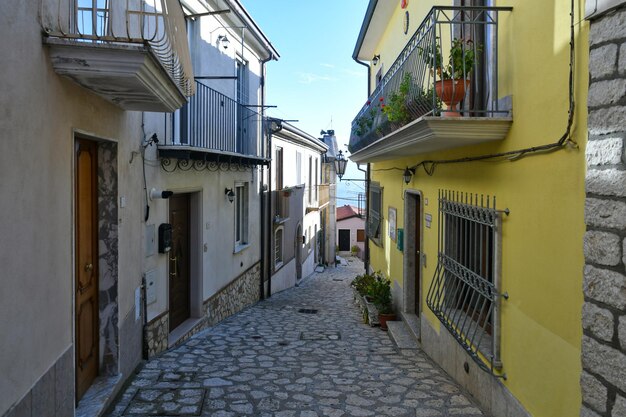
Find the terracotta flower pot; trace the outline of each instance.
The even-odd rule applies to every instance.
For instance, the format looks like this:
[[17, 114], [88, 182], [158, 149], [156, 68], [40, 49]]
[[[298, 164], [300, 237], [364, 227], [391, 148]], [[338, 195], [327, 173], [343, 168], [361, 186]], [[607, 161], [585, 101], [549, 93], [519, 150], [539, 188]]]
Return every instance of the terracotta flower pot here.
[[452, 110], [453, 111], [443, 112], [443, 117], [456, 117], [460, 116], [460, 113], [456, 111], [458, 103], [465, 97], [466, 90], [468, 90], [470, 86], [470, 81], [461, 79], [446, 79], [444, 80], [438, 80], [435, 85], [435, 90], [437, 95], [442, 102], [446, 104], [448, 110]]
[[387, 321], [395, 321], [396, 319], [396, 314], [390, 313], [392, 314], [385, 314], [379, 313], [378, 318], [379, 318], [380, 326], [381, 330], [385, 330], [385, 332], [388, 328], [387, 325]]

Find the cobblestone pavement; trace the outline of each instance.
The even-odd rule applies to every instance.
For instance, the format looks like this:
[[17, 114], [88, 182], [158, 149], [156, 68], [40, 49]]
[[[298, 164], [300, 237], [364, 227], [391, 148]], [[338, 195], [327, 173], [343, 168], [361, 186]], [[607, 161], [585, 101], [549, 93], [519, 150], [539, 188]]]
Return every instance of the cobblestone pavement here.
[[131, 416], [207, 416], [218, 417], [251, 416], [297, 417], [424, 416], [474, 416], [483, 414], [449, 377], [419, 350], [398, 350], [385, 331], [364, 325], [353, 302], [349, 281], [362, 270], [362, 264], [356, 260], [346, 265], [309, 277], [298, 287], [280, 293], [227, 319], [215, 327], [205, 330], [178, 347], [151, 360], [139, 371], [116, 404], [110, 417]]

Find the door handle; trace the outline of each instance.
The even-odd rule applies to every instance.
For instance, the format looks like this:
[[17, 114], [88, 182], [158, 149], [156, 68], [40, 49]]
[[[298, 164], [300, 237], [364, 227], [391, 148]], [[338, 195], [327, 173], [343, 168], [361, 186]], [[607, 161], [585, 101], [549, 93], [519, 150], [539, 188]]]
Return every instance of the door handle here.
[[84, 269], [87, 272], [92, 272], [93, 270], [93, 264], [91, 263], [87, 263], [89, 264], [85, 264]]

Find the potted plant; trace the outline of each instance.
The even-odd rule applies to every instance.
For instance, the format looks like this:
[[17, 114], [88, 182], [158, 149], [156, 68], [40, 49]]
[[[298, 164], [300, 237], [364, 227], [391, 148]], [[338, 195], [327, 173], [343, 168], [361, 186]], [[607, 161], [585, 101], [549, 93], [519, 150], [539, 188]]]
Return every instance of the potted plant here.
[[477, 53], [482, 51], [482, 45], [474, 46], [473, 41], [456, 38], [453, 39], [449, 55], [448, 63], [444, 65], [440, 44], [437, 37], [435, 41], [435, 46], [430, 45], [424, 48], [419, 48], [420, 56], [425, 59], [426, 65], [430, 67], [431, 72], [435, 77], [435, 90], [439, 98], [447, 105], [448, 109], [453, 111], [444, 113], [447, 116], [460, 116], [459, 112], [455, 111], [459, 102], [463, 99], [470, 84], [469, 76], [474, 67]]
[[396, 319], [396, 316], [393, 311], [391, 288], [391, 281], [387, 278], [380, 276], [378, 276], [370, 286], [370, 296], [378, 311], [378, 319], [382, 330], [387, 330], [387, 321], [392, 321]]
[[379, 324], [378, 315], [378, 311], [371, 294], [374, 293], [373, 287], [377, 281], [383, 277], [378, 272], [374, 274], [367, 274], [359, 275], [352, 281], [351, 285], [355, 293], [355, 297], [359, 304], [366, 323], [368, 322], [372, 326]]
[[354, 244], [351, 248], [351, 252], [352, 256], [357, 256], [360, 250], [359, 246], [355, 245]]

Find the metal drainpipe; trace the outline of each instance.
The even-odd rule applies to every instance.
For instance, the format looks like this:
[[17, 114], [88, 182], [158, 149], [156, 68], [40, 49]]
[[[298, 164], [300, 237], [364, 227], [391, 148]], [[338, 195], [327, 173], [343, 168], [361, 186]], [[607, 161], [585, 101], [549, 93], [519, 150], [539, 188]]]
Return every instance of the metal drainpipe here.
[[368, 70], [367, 79], [368, 99], [371, 94], [371, 89], [370, 85], [371, 79], [371, 69], [370, 65], [366, 63], [355, 58], [354, 57], [354, 61], [361, 65], [365, 66], [367, 69]]
[[[366, 220], [369, 206], [369, 196], [370, 184], [371, 176], [370, 163], [367, 164], [366, 179]], [[365, 274], [369, 273], [369, 263], [370, 259], [369, 254], [369, 239], [366, 233], [366, 237], [364, 247], [364, 262]], [[367, 83], [368, 99], [371, 94], [371, 69], [370, 65], [356, 58], [353, 58], [355, 62], [366, 67], [368, 71], [367, 78]], [[366, 228], [367, 230], [367, 223]]]
[[[265, 298], [265, 280], [267, 276], [266, 247], [267, 242], [266, 233], [268, 226], [266, 219], [266, 199], [264, 196], [264, 165], [261, 166], [260, 181], [260, 195], [261, 199], [260, 204], [260, 226], [261, 230], [260, 237], [260, 268], [261, 272], [259, 288], [259, 297], [261, 301]], [[268, 59], [261, 60], [261, 115], [262, 125], [265, 121], [264, 113], [265, 113], [265, 89], [265, 64], [275, 58], [270, 52]], [[265, 134], [265, 126], [262, 127], [262, 139], [265, 143], [264, 132]], [[271, 178], [271, 162], [268, 169], [268, 178]], [[269, 141], [268, 149], [271, 151], [271, 141]]]
[[[366, 214], [366, 220], [368, 217], [368, 212], [370, 201], [369, 202], [370, 195], [369, 190], [370, 192], [371, 171], [370, 167], [370, 163], [367, 164], [366, 181], [366, 210], [365, 208]], [[369, 247], [369, 239], [366, 234], [364, 249], [364, 262], [365, 274], [369, 273], [370, 254]], [[367, 223], [366, 228], [367, 230]]]

